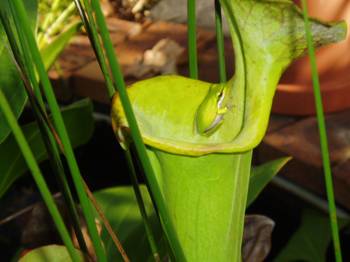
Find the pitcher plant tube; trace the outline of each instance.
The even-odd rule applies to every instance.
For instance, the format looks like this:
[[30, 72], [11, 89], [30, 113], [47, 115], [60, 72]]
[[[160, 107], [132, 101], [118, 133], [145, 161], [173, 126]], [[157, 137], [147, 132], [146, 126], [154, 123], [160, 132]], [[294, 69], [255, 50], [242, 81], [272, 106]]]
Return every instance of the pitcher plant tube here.
[[[302, 11], [290, 0], [269, 1], [247, 0], [221, 0], [220, 2], [229, 24], [233, 46], [235, 51], [235, 73], [227, 82], [218, 84], [177, 76], [161, 76], [138, 82], [128, 88], [128, 92], [141, 133], [159, 185], [184, 255], [187, 261], [240, 261], [244, 219], [250, 174], [252, 151], [261, 141], [266, 130], [276, 87], [282, 73], [293, 60], [305, 54], [307, 47]], [[327, 23], [314, 19], [310, 19], [312, 35], [316, 46], [321, 46], [343, 40], [346, 34], [345, 22]], [[128, 148], [131, 139], [127, 120], [118, 93], [114, 96], [112, 108], [112, 122], [117, 137], [123, 148]]]

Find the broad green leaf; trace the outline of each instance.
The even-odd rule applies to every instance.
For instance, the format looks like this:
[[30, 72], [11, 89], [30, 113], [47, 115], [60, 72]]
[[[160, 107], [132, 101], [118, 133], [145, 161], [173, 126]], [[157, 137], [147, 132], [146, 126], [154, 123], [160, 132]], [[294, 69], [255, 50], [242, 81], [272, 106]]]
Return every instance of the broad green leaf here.
[[64, 32], [62, 32], [57, 36], [46, 46], [41, 50], [41, 55], [43, 59], [45, 67], [45, 68], [49, 69], [59, 55], [69, 42], [72, 37], [78, 32], [81, 26], [81, 22], [78, 21], [73, 23], [69, 26], [66, 28]]
[[250, 178], [248, 195], [247, 202], [247, 206], [249, 206], [258, 196], [263, 189], [278, 172], [289, 162], [291, 158], [289, 157], [283, 157], [285, 158], [281, 158], [271, 161], [270, 161], [259, 166], [253, 168], [251, 174]]
[[[313, 209], [305, 209], [303, 212], [301, 225], [289, 240], [287, 244], [282, 250], [274, 261], [279, 262], [292, 262], [296, 261], [313, 262], [325, 262], [327, 249], [331, 241], [331, 232], [329, 219], [327, 215]], [[340, 229], [349, 223], [349, 221], [343, 220], [338, 220]]]
[[[0, 23], [0, 87], [4, 93], [8, 100], [14, 113], [18, 118], [21, 113], [27, 100], [26, 93], [16, 68], [12, 60], [9, 49], [9, 45], [1, 22]], [[24, 3], [30, 19], [33, 30], [34, 32], [36, 23], [37, 15], [37, 7], [38, 5], [37, 0], [25, 0]], [[6, 137], [10, 134], [10, 129], [0, 109], [0, 143], [2, 143]], [[2, 12], [9, 13], [8, 0], [0, 0], [0, 8]]]
[[[251, 158], [251, 150], [260, 143], [266, 130], [274, 94], [279, 78], [287, 66], [296, 58], [304, 54], [307, 44], [305, 36], [303, 16], [299, 8], [290, 0], [220, 0], [230, 28], [235, 55], [235, 75], [225, 84], [214, 84], [178, 76], [161, 76], [138, 82], [128, 88], [128, 93], [143, 140], [148, 147], [148, 151], [161, 193], [157, 204], [162, 201], [168, 208], [161, 219], [169, 221], [164, 227], [178, 261], [241, 261], [241, 244], [250, 173]], [[312, 19], [312, 31], [317, 47], [344, 39], [346, 32], [346, 23], [326, 23]], [[113, 99], [112, 112], [113, 127], [122, 146], [127, 148], [130, 137], [128, 123], [119, 97], [117, 93]], [[176, 233], [172, 234], [168, 228], [172, 226]]]
[[[75, 103], [67, 107], [62, 110], [63, 117], [71, 140], [74, 147], [84, 144], [91, 138], [93, 131], [92, 104], [89, 100], [85, 99]], [[0, 145], [0, 198], [4, 194], [15, 181], [17, 179], [27, 171], [27, 165], [12, 134]], [[45, 147], [38, 127], [36, 122], [34, 122], [24, 126], [22, 129], [37, 161], [40, 162], [47, 158]]]
[[[53, 245], [47, 245], [49, 246], [44, 246], [33, 250], [29, 252], [23, 257], [18, 261], [21, 262], [49, 262], [47, 261], [54, 262], [68, 262], [72, 261], [67, 250], [65, 246]], [[77, 250], [76, 251], [81, 260], [79, 261], [85, 261], [84, 258], [83, 254]]]
[[[96, 199], [100, 205], [103, 211], [126, 251], [127, 254], [132, 261], [152, 261], [152, 256], [147, 239], [139, 209], [134, 194], [133, 189], [130, 185], [129, 187], [117, 187], [105, 189], [94, 193]], [[141, 191], [144, 199], [145, 205], [153, 227], [153, 231], [156, 235], [158, 242], [161, 242], [161, 233], [160, 228], [152, 208], [152, 204], [145, 186], [141, 186]], [[115, 247], [107, 232], [104, 230], [102, 233], [102, 238], [106, 250], [108, 261], [123, 261], [118, 251]]]

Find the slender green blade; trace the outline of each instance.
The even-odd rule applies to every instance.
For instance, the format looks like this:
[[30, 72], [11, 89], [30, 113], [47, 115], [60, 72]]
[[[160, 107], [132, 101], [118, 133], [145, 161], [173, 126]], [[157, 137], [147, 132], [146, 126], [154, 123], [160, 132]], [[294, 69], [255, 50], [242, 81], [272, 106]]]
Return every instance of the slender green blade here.
[[336, 211], [336, 206], [335, 202], [333, 189], [332, 174], [330, 162], [326, 127], [323, 109], [321, 92], [319, 79], [316, 61], [316, 57], [314, 47], [313, 38], [310, 27], [310, 22], [309, 22], [307, 5], [305, 0], [302, 0], [303, 12], [307, 42], [308, 50], [310, 61], [312, 73], [312, 77], [313, 87], [315, 99], [317, 118], [320, 140], [321, 150], [323, 165], [325, 180], [329, 209], [330, 223], [332, 231], [332, 236], [333, 242], [336, 261], [338, 262], [342, 261], [342, 256], [341, 251], [339, 234], [338, 229], [338, 225]]
[[15, 11], [13, 15], [21, 25], [33, 60], [32, 62], [35, 66], [39, 76], [43, 89], [45, 95], [51, 111], [56, 129], [61, 139], [64, 149], [68, 164], [77, 192], [87, 224], [87, 227], [90, 234], [97, 258], [101, 261], [106, 261], [106, 257], [102, 245], [96, 226], [92, 211], [92, 206], [86, 194], [78, 165], [75, 158], [71, 143], [69, 139], [67, 131], [51, 84], [47, 74], [37, 45], [34, 36], [30, 31], [28, 23], [28, 18], [25, 9], [21, 0], [14, 0], [11, 2]]
[[222, 22], [221, 7], [220, 2], [219, 0], [215, 0], [215, 13], [216, 37], [218, 56], [218, 62], [219, 70], [220, 82], [223, 83], [227, 81], [226, 71], [225, 58], [224, 41], [224, 37], [222, 27]]
[[[0, 89], [2, 90], [9, 101], [11, 108], [16, 116], [18, 118], [22, 112], [25, 104], [27, 100], [27, 97], [21, 80], [19, 76], [16, 68], [11, 58], [11, 55], [8, 49], [8, 43], [5, 32], [3, 28], [2, 23], [0, 23]], [[37, 0], [26, 0], [24, 2], [30, 21], [29, 21], [32, 32], [34, 31], [37, 19], [37, 7], [38, 5]], [[10, 129], [5, 120], [2, 112], [0, 109], [0, 143], [9, 135]], [[2, 15], [7, 16], [9, 13], [9, 9], [8, 0], [2, 0], [0, 3], [0, 11]], [[13, 21], [11, 21], [10, 25], [13, 26]]]
[[101, 9], [100, 3], [96, 0], [92, 0], [91, 4], [95, 12], [97, 25], [100, 30], [103, 44], [106, 52], [106, 56], [108, 60], [114, 81], [115, 86], [115, 90], [118, 90], [118, 97], [119, 97], [126, 115], [127, 121], [129, 125], [130, 129], [131, 138], [135, 146], [136, 151], [143, 169], [149, 186], [151, 190], [152, 198], [156, 201], [158, 211], [163, 225], [166, 229], [167, 237], [175, 254], [182, 260], [183, 258], [183, 254], [171, 221], [169, 219], [168, 210], [162, 194], [161, 194], [159, 185], [155, 178], [155, 174], [147, 155], [146, 148], [143, 142], [131, 103], [128, 96], [120, 66], [116, 57], [115, 52], [109, 33], [105, 19]]
[[2, 90], [0, 90], [0, 106], [11, 129], [21, 150], [23, 155], [37, 185], [47, 207], [56, 225], [56, 227], [62, 239], [68, 250], [71, 257], [74, 261], [78, 261], [72, 241], [61, 216], [54, 201], [52, 196], [42, 175], [38, 165], [32, 152], [25, 138], [23, 133], [18, 124], [16, 117], [11, 110], [10, 106]]
[[[155, 261], [147, 239], [147, 235], [145, 230], [139, 208], [132, 187], [128, 186], [129, 187], [117, 187], [104, 189], [93, 194], [100, 205], [112, 227], [117, 234], [124, 247], [126, 252], [130, 257], [130, 261]], [[152, 202], [147, 191], [147, 187], [141, 184], [140, 188], [152, 230], [155, 234], [156, 240], [160, 247], [160, 254], [163, 259], [166, 255], [166, 249], [160, 224], [154, 211]], [[102, 235], [105, 245], [107, 255], [109, 261], [123, 261], [119, 253], [115, 248], [113, 243], [106, 231], [102, 231]]]
[[187, 20], [189, 21], [187, 22], [188, 28], [188, 47], [189, 67], [189, 74], [190, 78], [197, 79], [198, 79], [198, 69], [197, 54], [196, 23], [196, 0], [187, 0], [187, 8], [188, 16]]
[[89, 38], [91, 44], [93, 48], [102, 72], [106, 82], [106, 87], [109, 98], [112, 98], [115, 92], [115, 89], [113, 85], [111, 75], [107, 65], [106, 58], [100, 39], [98, 35], [98, 30], [95, 22], [90, 3], [84, 0], [85, 9], [80, 0], [74, 0], [76, 7], [83, 22]]

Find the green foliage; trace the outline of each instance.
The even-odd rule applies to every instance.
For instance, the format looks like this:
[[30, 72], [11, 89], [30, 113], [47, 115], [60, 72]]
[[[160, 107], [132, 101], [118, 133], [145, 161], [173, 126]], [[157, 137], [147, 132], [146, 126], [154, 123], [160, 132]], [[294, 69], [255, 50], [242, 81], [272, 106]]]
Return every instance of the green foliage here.
[[[275, 260], [277, 262], [291, 262], [295, 261], [314, 262], [326, 262], [326, 252], [331, 240], [331, 232], [329, 218], [324, 214], [313, 209], [305, 209], [302, 216], [302, 222], [298, 229], [289, 240], [286, 246], [282, 250]], [[340, 229], [350, 222], [345, 220], [340, 220]]]
[[45, 68], [49, 69], [50, 67], [58, 57], [59, 55], [69, 42], [74, 35], [80, 30], [81, 24], [80, 22], [75, 22], [68, 26], [65, 30], [55, 37], [54, 37], [52, 41], [41, 50], [41, 54], [43, 58], [44, 62]]
[[308, 10], [307, 5], [305, 0], [301, 0], [302, 5], [303, 7], [304, 25], [307, 40], [311, 69], [312, 73], [313, 91], [315, 99], [316, 110], [318, 127], [319, 131], [321, 152], [325, 181], [328, 204], [329, 210], [330, 224], [332, 231], [332, 235], [334, 250], [335, 258], [337, 262], [341, 262], [342, 258], [339, 235], [338, 232], [339, 231], [338, 227], [336, 211], [336, 206], [333, 188], [332, 173], [328, 146], [327, 133], [323, 108], [321, 91], [316, 60], [315, 48], [314, 46], [317, 42], [317, 38], [315, 42], [313, 36], [308, 15]]
[[250, 178], [248, 195], [247, 200], [247, 206], [254, 202], [255, 198], [256, 199], [263, 189], [280, 170], [288, 163], [291, 158], [289, 157], [285, 157], [283, 158], [277, 159], [263, 164], [259, 166], [253, 168], [251, 174]]
[[[9, 101], [12, 110], [18, 118], [21, 113], [27, 100], [27, 96], [20, 77], [14, 64], [10, 54], [9, 47], [5, 32], [3, 28], [2, 23], [0, 23], [0, 87]], [[31, 27], [34, 32], [35, 29], [36, 22], [37, 16], [37, 0], [28, 0], [24, 1], [30, 20]], [[5, 120], [3, 114], [0, 109], [0, 143], [9, 135], [10, 129]], [[8, 0], [0, 1], [0, 12], [4, 14], [8, 17], [9, 12], [10, 13], [9, 9]], [[13, 29], [14, 28], [13, 21], [9, 21]]]
[[[127, 187], [117, 187], [105, 189], [94, 193], [95, 197], [105, 214], [113, 229], [116, 233], [131, 261], [153, 261], [153, 257], [147, 239], [146, 234], [140, 212], [131, 186]], [[140, 186], [146, 209], [150, 219], [153, 230], [155, 233], [156, 239], [161, 248], [161, 257], [164, 257], [165, 253], [165, 249], [164, 242], [162, 238], [161, 228], [152, 207], [152, 204], [145, 186]], [[102, 237], [108, 258], [108, 261], [123, 261], [119, 253], [106, 231], [102, 231]]]
[[43, 15], [49, 13], [51, 10], [52, 12], [52, 7], [56, 1], [58, 3], [57, 6], [57, 10], [60, 11], [66, 7], [71, 3], [71, 0], [58, 0], [60, 1], [54, 0], [40, 0], [39, 3], [39, 13]]
[[[93, 130], [92, 103], [87, 99], [75, 103], [63, 109], [62, 112], [73, 146], [76, 147], [85, 143], [91, 138]], [[0, 167], [0, 197], [4, 195], [8, 189], [15, 181], [17, 179], [25, 173], [28, 169], [27, 165], [13, 135], [10, 135], [0, 146], [0, 160], [1, 158]], [[45, 147], [36, 122], [34, 122], [23, 126], [23, 132], [36, 158], [37, 162], [41, 162], [47, 158]]]
[[[3, 28], [2, 23], [0, 23], [0, 70], [2, 73], [0, 75], [0, 87], [9, 101], [9, 102], [13, 111], [18, 118], [20, 116], [27, 101], [27, 95], [23, 86], [23, 84], [13, 60], [9, 48], [9, 46], [6, 35]], [[45, 45], [41, 52], [41, 53], [46, 69], [49, 69], [72, 37], [80, 28], [80, 22], [75, 22], [66, 27], [64, 31], [54, 37], [50, 43]], [[27, 0], [22, 2], [24, 2], [33, 32], [36, 32], [38, 2], [35, 0]], [[9, 128], [1, 111], [0, 112], [0, 145], [10, 133]], [[9, 15], [9, 6], [7, 0], [0, 3], [0, 10], [8, 19]], [[13, 21], [9, 20], [13, 31], [15, 31]]]
[[[72, 261], [66, 247], [57, 245], [47, 245], [49, 246], [44, 246], [33, 250], [28, 253], [23, 257], [18, 261], [20, 262], [49, 262], [47, 261], [54, 262], [68, 262]], [[85, 261], [83, 256], [82, 253], [77, 250], [76, 249], [76, 253], [80, 259], [80, 260], [77, 261]]]

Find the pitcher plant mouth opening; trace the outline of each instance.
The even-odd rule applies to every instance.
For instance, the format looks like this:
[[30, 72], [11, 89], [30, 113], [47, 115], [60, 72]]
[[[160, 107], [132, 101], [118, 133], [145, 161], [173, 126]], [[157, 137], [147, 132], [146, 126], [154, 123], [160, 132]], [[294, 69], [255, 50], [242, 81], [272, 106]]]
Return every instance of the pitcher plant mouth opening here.
[[[209, 83], [178, 76], [161, 76], [138, 82], [128, 88], [128, 93], [131, 100], [144, 142], [148, 145], [170, 153], [195, 156], [203, 155], [215, 152], [220, 153], [238, 153], [247, 151], [257, 146], [262, 139], [267, 127], [272, 101], [279, 78], [288, 65], [296, 58], [304, 55], [307, 47], [304, 28], [304, 23], [301, 10], [291, 1], [220, 0], [229, 24], [233, 46], [235, 53], [235, 74], [224, 84]], [[326, 23], [312, 18], [312, 31], [316, 46], [320, 46], [340, 41], [346, 37], [346, 22]], [[112, 101], [112, 116], [114, 129], [118, 135], [121, 142], [125, 144], [128, 136], [121, 128], [128, 125], [117, 93]]]

